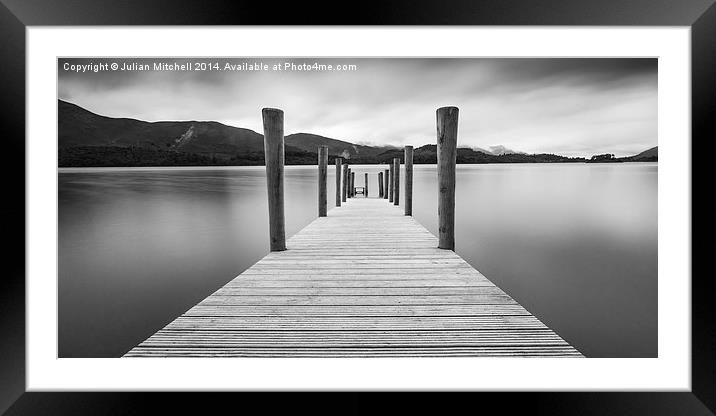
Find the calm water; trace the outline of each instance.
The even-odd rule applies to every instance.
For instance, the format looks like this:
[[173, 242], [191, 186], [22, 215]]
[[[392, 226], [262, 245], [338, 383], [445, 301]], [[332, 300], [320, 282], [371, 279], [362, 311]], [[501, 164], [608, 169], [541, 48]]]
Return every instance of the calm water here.
[[[457, 165], [456, 252], [588, 357], [657, 357], [657, 164]], [[121, 355], [260, 259], [268, 252], [268, 225], [264, 167], [232, 167], [228, 168], [62, 169], [59, 175], [59, 352], [61, 357], [115, 357]], [[287, 235], [292, 235], [316, 218], [316, 166], [286, 168], [286, 213]], [[437, 180], [435, 166], [421, 165], [414, 168], [414, 217], [432, 232], [437, 233]], [[378, 166], [355, 166], [357, 186], [363, 186], [363, 172], [370, 173], [369, 189], [376, 195]], [[329, 169], [329, 209], [333, 204], [335, 169]]]

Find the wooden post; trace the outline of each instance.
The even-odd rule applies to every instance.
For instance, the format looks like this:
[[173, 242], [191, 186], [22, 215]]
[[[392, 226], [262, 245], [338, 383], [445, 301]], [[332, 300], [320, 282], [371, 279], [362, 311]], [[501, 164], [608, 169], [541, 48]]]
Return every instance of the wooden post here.
[[342, 169], [342, 185], [341, 196], [342, 202], [346, 202], [347, 197], [348, 181], [348, 164], [343, 164]]
[[389, 186], [389, 169], [385, 169], [384, 174], [384, 190], [383, 197], [384, 199], [388, 199], [389, 190], [388, 192]]
[[458, 122], [458, 107], [443, 107], [438, 109], [436, 113], [437, 123], [437, 154], [439, 197], [438, 204], [439, 226], [439, 248], [444, 249], [455, 250], [455, 238], [454, 234], [455, 224], [455, 201], [456, 153]]
[[328, 153], [328, 147], [323, 145], [318, 147], [318, 169], [319, 173], [318, 178], [318, 217], [324, 217], [327, 215], [327, 175]]
[[365, 178], [364, 182], [365, 186], [364, 191], [364, 197], [368, 197], [368, 173], [365, 173]]
[[394, 163], [391, 163], [389, 167], [389, 180], [388, 195], [388, 199], [391, 204], [393, 202], [394, 186]]
[[405, 203], [404, 201], [405, 215], [408, 216], [412, 216], [412, 201], [413, 179], [413, 146], [405, 146], [404, 153], [405, 175]]
[[336, 200], [335, 205], [340, 208], [341, 204], [341, 178], [342, 162], [341, 158], [335, 158], [336, 173], [336, 177], [335, 181], [336, 189], [335, 194]]
[[351, 198], [352, 197], [351, 192], [351, 177], [352, 171], [350, 167], [349, 166], [347, 173], [347, 198]]
[[284, 147], [284, 114], [282, 110], [269, 108], [263, 108], [262, 112], [264, 135], [265, 164], [266, 168], [268, 197], [270, 244], [270, 251], [281, 251], [286, 250], [285, 237], [284, 194], [284, 164], [285, 160]]
[[393, 162], [394, 164], [394, 176], [395, 174], [394, 182], [393, 203], [397, 206], [399, 205], [400, 185], [400, 158], [394, 158]]
[[355, 172], [351, 172], [351, 179], [350, 183], [351, 185], [350, 187], [351, 197], [355, 197]]
[[378, 175], [378, 180], [379, 198], [382, 199], [383, 199], [384, 194], [383, 179], [383, 172], [379, 172]]

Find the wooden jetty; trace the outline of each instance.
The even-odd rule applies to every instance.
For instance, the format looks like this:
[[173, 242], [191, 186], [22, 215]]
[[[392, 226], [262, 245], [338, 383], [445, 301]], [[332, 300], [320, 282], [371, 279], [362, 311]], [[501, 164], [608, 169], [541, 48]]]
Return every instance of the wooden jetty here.
[[437, 249], [437, 238], [398, 207], [377, 198], [353, 198], [314, 221], [287, 241], [287, 250], [272, 252], [234, 279], [126, 354], [125, 357], [325, 357], [473, 356], [577, 357], [581, 354], [451, 250]]
[[405, 149], [405, 208], [400, 207], [400, 159], [396, 158], [378, 179], [385, 186], [378, 198], [355, 198], [355, 168], [336, 162], [336, 173], [342, 172], [343, 180], [336, 178], [336, 208], [327, 211], [326, 176], [329, 149], [321, 147], [318, 152], [319, 185], [318, 218], [286, 242], [283, 212], [283, 111], [264, 108], [264, 132], [270, 224], [270, 253], [234, 279], [127, 353], [124, 357], [437, 357], [450, 356], [583, 357], [580, 353], [454, 252], [454, 190], [457, 131], [457, 107], [438, 109], [439, 237], [434, 236], [412, 217], [412, 146]]

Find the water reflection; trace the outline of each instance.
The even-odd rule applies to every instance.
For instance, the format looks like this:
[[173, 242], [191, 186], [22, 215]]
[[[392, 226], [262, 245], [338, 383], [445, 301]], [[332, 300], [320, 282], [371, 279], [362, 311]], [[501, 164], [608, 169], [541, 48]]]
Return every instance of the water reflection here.
[[[460, 255], [588, 356], [656, 356], [657, 352], [657, 168], [656, 164], [458, 165], [456, 195], [456, 248]], [[59, 350], [62, 357], [118, 357], [268, 253], [268, 225], [264, 167], [231, 167], [225, 168], [80, 169], [62, 170], [59, 176]], [[316, 166], [285, 168], [286, 234], [293, 235], [317, 216]], [[437, 230], [437, 180], [434, 166], [416, 165], [414, 183], [414, 216], [434, 234]], [[377, 195], [377, 174], [386, 166], [355, 166], [356, 185], [363, 186], [363, 173], [368, 172], [371, 196]], [[329, 166], [328, 191], [329, 210], [334, 203], [335, 168]]]

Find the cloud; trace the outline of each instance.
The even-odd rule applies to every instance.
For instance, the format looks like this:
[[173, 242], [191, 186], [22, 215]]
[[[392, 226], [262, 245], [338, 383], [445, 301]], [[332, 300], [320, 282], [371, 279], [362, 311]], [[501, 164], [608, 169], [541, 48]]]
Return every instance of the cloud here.
[[[657, 59], [572, 59], [498, 59], [328, 58], [274, 59], [254, 58], [230, 59], [115, 59], [102, 59], [59, 59], [59, 98], [68, 100], [99, 114], [115, 117], [130, 117], [149, 121], [170, 120], [212, 120], [261, 132], [260, 108], [277, 106], [285, 111], [286, 133], [307, 132], [364, 143], [397, 145], [412, 144], [417, 146], [435, 141], [435, 110], [444, 104], [460, 107], [459, 145], [469, 147], [485, 147], [497, 145], [528, 152], [545, 152], [589, 156], [596, 153], [634, 154], [657, 143]], [[176, 62], [215, 62], [221, 65], [259, 62], [282, 66], [286, 62], [327, 65], [347, 64], [356, 65], [357, 71], [316, 71], [108, 71], [80, 73], [63, 70], [64, 64]]]

